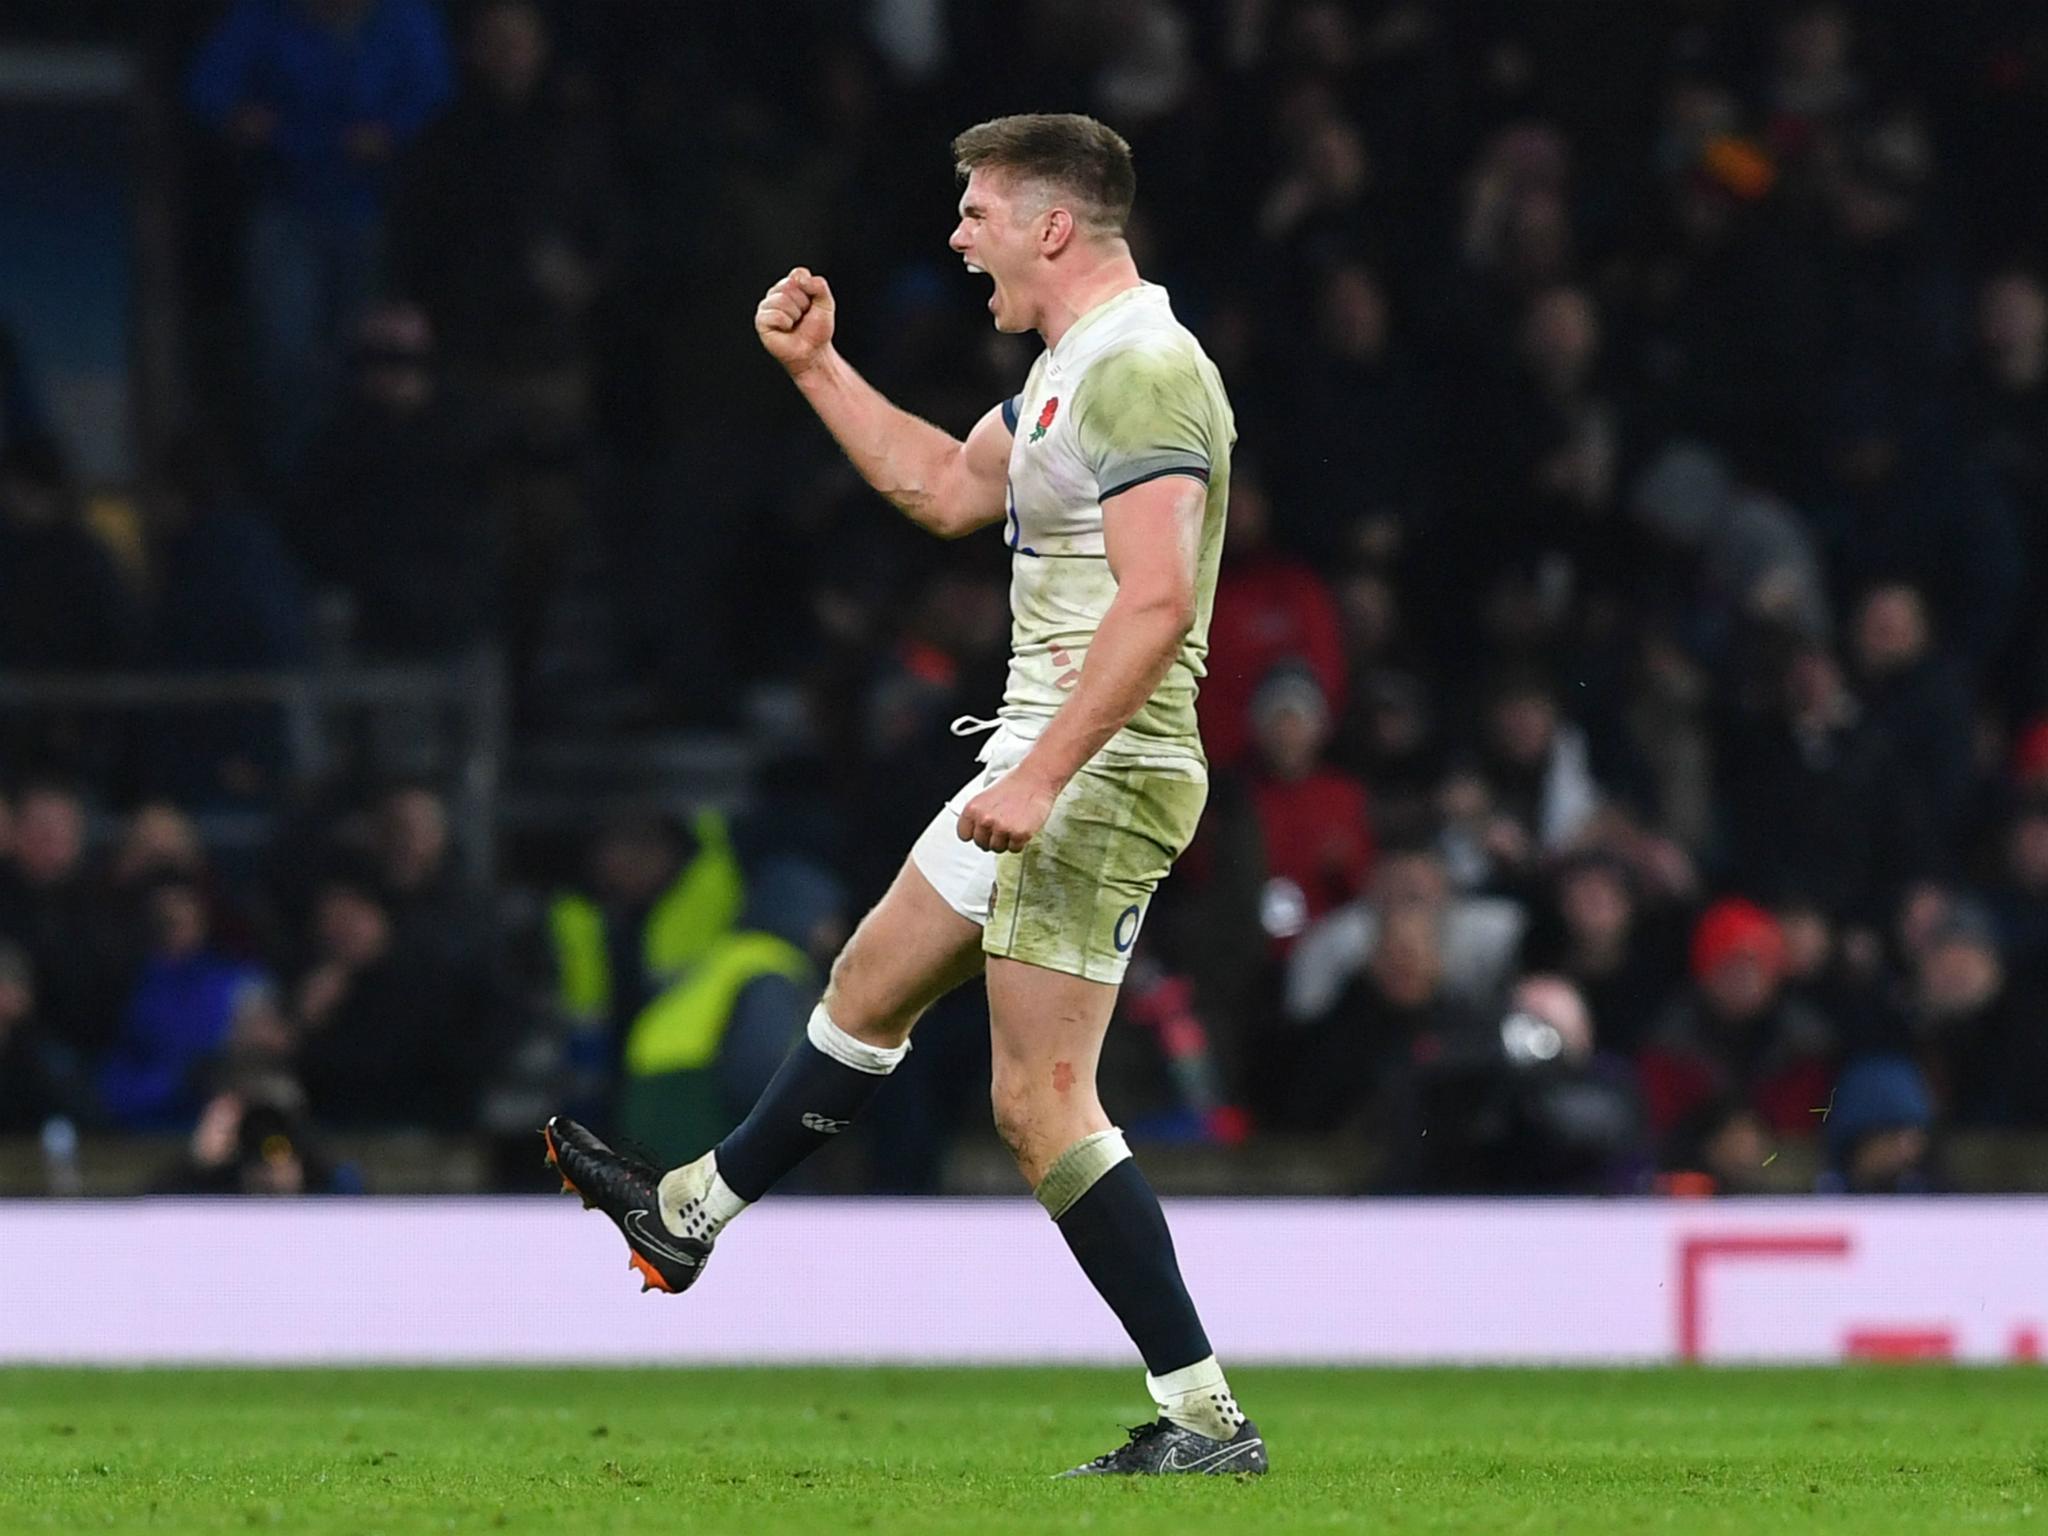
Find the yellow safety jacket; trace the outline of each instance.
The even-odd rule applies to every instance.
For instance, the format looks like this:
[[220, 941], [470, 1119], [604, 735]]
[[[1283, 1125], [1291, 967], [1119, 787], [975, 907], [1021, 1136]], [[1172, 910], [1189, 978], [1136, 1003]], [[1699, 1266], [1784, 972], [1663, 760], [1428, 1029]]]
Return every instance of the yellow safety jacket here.
[[745, 931], [727, 934], [634, 1019], [627, 1040], [618, 1120], [625, 1134], [667, 1158], [681, 1162], [697, 1156], [730, 1130], [746, 1106], [725, 1104], [714, 1069], [739, 997], [748, 984], [767, 975], [781, 975], [800, 985], [815, 986], [815, 973], [808, 957], [797, 947], [767, 932]]
[[[657, 900], [644, 928], [642, 961], [647, 974], [665, 982], [679, 976], [733, 927], [744, 898], [744, 882], [723, 815], [708, 809], [694, 819], [693, 830], [699, 845], [697, 854]], [[563, 892], [551, 903], [547, 924], [556, 965], [558, 1002], [567, 1018], [580, 1029], [600, 1028], [610, 1016], [616, 991], [601, 907], [587, 896]]]

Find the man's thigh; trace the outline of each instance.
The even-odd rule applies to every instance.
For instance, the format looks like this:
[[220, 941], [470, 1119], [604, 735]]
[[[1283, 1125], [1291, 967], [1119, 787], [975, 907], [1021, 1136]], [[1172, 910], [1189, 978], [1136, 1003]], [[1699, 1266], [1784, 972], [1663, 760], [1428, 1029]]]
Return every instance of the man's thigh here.
[[982, 971], [982, 927], [955, 911], [913, 861], [906, 861], [889, 890], [864, 918], [834, 964], [825, 999], [826, 1010], [839, 1027], [858, 1037], [888, 1036], [900, 1039], [933, 1002]]
[[983, 943], [986, 953], [1111, 987], [1121, 982], [1154, 892], [1194, 835], [1208, 793], [1205, 779], [1169, 770], [1083, 770], [1061, 794], [1044, 828], [1022, 851], [997, 857], [992, 908]]
[[1092, 1092], [1096, 1068], [1119, 991], [1118, 984], [1097, 982], [1023, 961], [991, 956], [986, 960], [992, 1047], [997, 1072], [1022, 1072], [1036, 1088], [1048, 1089], [1061, 1097], [1076, 1086]]

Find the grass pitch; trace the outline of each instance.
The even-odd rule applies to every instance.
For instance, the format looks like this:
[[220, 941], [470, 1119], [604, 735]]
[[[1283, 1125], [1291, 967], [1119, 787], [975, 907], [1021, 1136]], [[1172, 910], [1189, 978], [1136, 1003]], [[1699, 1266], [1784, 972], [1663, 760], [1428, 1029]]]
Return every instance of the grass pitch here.
[[0, 1531], [424, 1533], [510, 1531], [569, 1536], [651, 1533], [999, 1532], [1003, 1533], [1528, 1532], [1927, 1532], [2048, 1530], [2048, 1376], [2036, 1369], [1965, 1371], [1912, 1367], [1829, 1371], [1233, 1371], [1233, 1384], [1270, 1437], [1274, 1473], [1264, 1480], [1049, 1481], [1047, 1474], [1106, 1449], [1148, 1410], [1137, 1371], [0, 1371]]

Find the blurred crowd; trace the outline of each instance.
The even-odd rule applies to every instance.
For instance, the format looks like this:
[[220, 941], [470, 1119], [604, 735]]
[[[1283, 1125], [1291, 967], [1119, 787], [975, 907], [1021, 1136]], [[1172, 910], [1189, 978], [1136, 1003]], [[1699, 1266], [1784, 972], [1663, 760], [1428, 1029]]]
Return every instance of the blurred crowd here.
[[[999, 541], [925, 542], [857, 482], [749, 334], [754, 298], [798, 261], [833, 278], [843, 351], [897, 401], [956, 431], [1015, 390], [1036, 344], [988, 331], [982, 286], [950, 256], [952, 132], [1007, 110], [1091, 110], [1131, 139], [1140, 169], [1134, 249], [1221, 366], [1241, 430], [1201, 715], [1215, 782], [1203, 833], [1158, 901], [1107, 1063], [1111, 1103], [1147, 1136], [1231, 1144], [1318, 1137], [1379, 1189], [1746, 1191], [1788, 1141], [1816, 1144], [1825, 1188], [1939, 1189], [1949, 1131], [2048, 1129], [2048, 214], [2031, 180], [2048, 140], [2048, 17], [2035, 5], [1672, 0], [1656, 6], [1425, 0], [755, 0], [741, 7], [406, 0], [240, 0], [161, 17], [151, 47], [180, 118], [190, 416], [144, 487], [146, 541], [125, 567], [91, 533], [26, 359], [0, 353], [0, 668], [293, 666], [330, 641], [363, 658], [437, 659], [502, 646], [522, 732], [738, 731], [762, 761], [739, 818], [621, 815], [487, 894], [460, 887], [431, 785], [376, 786], [314, 817], [278, 783], [279, 746], [254, 730], [128, 757], [113, 788], [84, 737], [60, 763], [17, 739], [0, 947], [0, 1122], [198, 1128], [189, 1180], [262, 1179], [285, 1124], [497, 1127], [559, 1100], [678, 1156], [715, 1138], [796, 1031], [835, 945], [967, 767], [944, 724], [998, 698], [1009, 634]], [[986, 1060], [970, 998], [934, 1014], [872, 1138], [877, 1186], [931, 1188]], [[291, 802], [275, 847], [233, 881], [216, 877], [182, 810]], [[346, 1177], [309, 1151], [298, 1180]], [[88, 858], [84, 810], [113, 831]]]

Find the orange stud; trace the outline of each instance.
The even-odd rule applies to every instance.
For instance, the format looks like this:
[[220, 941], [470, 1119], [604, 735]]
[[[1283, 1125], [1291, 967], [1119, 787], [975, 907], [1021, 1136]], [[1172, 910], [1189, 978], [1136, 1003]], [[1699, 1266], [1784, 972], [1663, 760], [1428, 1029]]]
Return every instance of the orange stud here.
[[643, 1278], [643, 1292], [648, 1289], [658, 1290], [665, 1293], [673, 1294], [672, 1288], [650, 1262], [636, 1251], [629, 1256], [629, 1267], [639, 1272]]

